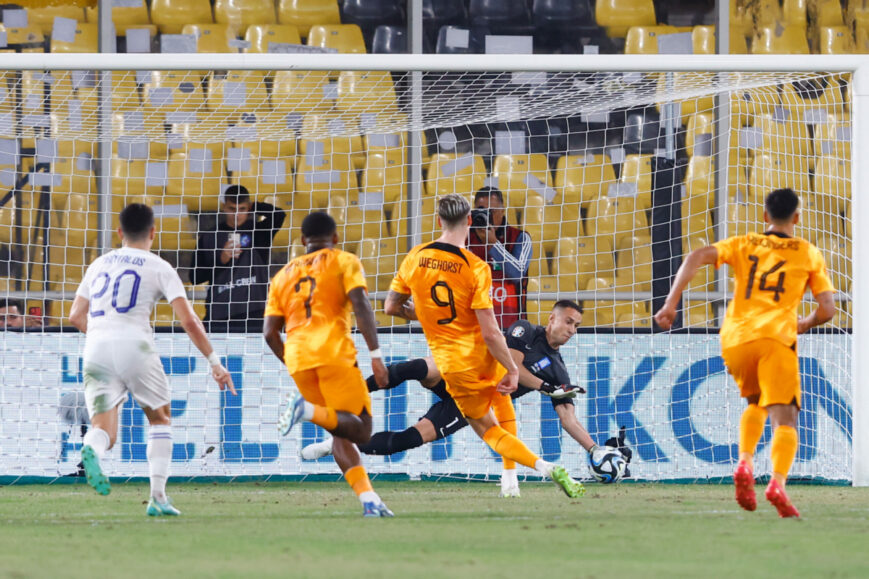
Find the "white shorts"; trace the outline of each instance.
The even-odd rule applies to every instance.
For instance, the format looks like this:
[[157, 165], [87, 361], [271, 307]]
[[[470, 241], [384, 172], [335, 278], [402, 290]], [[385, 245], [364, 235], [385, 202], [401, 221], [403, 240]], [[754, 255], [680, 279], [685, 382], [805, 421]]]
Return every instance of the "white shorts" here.
[[159, 355], [154, 351], [153, 344], [142, 338], [129, 339], [99, 340], [86, 339], [83, 367], [86, 405], [90, 416], [108, 411], [125, 402], [128, 391], [143, 408], [155, 409], [170, 404], [171, 398], [168, 383]]

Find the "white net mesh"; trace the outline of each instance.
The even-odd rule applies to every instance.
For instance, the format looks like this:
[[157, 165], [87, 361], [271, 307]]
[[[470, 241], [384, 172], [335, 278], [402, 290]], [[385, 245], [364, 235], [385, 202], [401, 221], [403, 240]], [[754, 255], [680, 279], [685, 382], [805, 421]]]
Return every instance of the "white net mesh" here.
[[[0, 292], [21, 302], [25, 319], [6, 317], [7, 325], [27, 324], [27, 331], [0, 333], [4, 378], [0, 393], [0, 477], [55, 476], [74, 471], [81, 431], [56, 416], [62, 394], [80, 389], [83, 336], [52, 329], [63, 324], [86, 265], [100, 253], [100, 178], [108, 179], [104, 226], [114, 232], [119, 210], [134, 200], [154, 206], [159, 226], [154, 249], [178, 268], [202, 317], [217, 279], [197, 251], [202, 235], [222, 224], [221, 195], [228, 185], [243, 185], [257, 203], [251, 220], [269, 223], [268, 242], [252, 242], [272, 271], [301, 252], [300, 222], [311, 210], [326, 209], [339, 224], [342, 247], [363, 260], [385, 351], [396, 361], [428, 354], [419, 329], [382, 313], [382, 300], [400, 260], [413, 243], [436, 237], [435, 200], [445, 193], [473, 194], [487, 185], [502, 191], [508, 223], [523, 229], [532, 239], [532, 252], [499, 261], [504, 287], [525, 286], [527, 318], [543, 325], [556, 298], [584, 301], [583, 331], [561, 350], [573, 378], [589, 392], [577, 400], [576, 414], [599, 444], [626, 425], [636, 478], [697, 480], [729, 475], [733, 465], [742, 401], [722, 365], [717, 332], [730, 286], [726, 275], [705, 268], [693, 281], [682, 305], [681, 334], [653, 335], [651, 313], [668, 288], [682, 253], [724, 237], [761, 228], [763, 198], [770, 190], [788, 185], [802, 197], [799, 234], [821, 248], [838, 294], [839, 314], [823, 331], [800, 339], [804, 400], [795, 476], [839, 480], [851, 478], [850, 270], [850, 78], [835, 73], [423, 73], [416, 91], [412, 73], [281, 71], [7, 71], [0, 81]], [[292, 382], [258, 335], [256, 307], [242, 308], [253, 323], [226, 327], [213, 338], [243, 389], [239, 398], [225, 397], [209, 385], [205, 365], [183, 334], [160, 332], [156, 339], [174, 392], [175, 473], [192, 476], [295, 475], [336, 472], [334, 463], [299, 460], [298, 447], [323, 435], [315, 426], [280, 441], [275, 430], [280, 398]], [[501, 467], [468, 429], [443, 441], [395, 456], [367, 460], [373, 473], [495, 475]], [[584, 452], [560, 427], [549, 400], [532, 393], [516, 400], [520, 437], [545, 458], [563, 461], [575, 475], [586, 475]], [[375, 430], [404, 430], [424, 414], [434, 397], [414, 383], [375, 396]], [[120, 477], [146, 474], [142, 412], [129, 402], [108, 471]], [[155, 325], [167, 329], [175, 323], [168, 303], [156, 308]], [[100, 85], [110, 100], [109, 125], [100, 125]], [[770, 471], [765, 435], [758, 469]], [[811, 311], [808, 295], [800, 313]]]

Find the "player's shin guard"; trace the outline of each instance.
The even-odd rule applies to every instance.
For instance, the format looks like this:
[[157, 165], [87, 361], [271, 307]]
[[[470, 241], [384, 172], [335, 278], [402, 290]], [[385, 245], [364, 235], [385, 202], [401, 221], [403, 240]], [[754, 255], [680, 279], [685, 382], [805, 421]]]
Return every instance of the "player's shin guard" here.
[[527, 447], [523, 442], [500, 426], [493, 426], [484, 434], [483, 438], [484, 442], [505, 459], [510, 459], [530, 468], [534, 468], [539, 458], [532, 452]]
[[390, 455], [401, 452], [421, 446], [424, 442], [418, 429], [411, 427], [403, 431], [397, 432], [390, 431], [378, 432], [373, 435], [368, 443], [358, 446], [359, 451], [368, 455]]
[[765, 408], [762, 408], [755, 404], [749, 404], [744, 411], [741, 417], [740, 424], [739, 449], [740, 455], [748, 454], [753, 456], [762, 435], [768, 412]]
[[170, 425], [153, 425], [149, 428], [147, 448], [147, 457], [149, 465], [149, 470], [151, 490], [151, 496], [162, 504], [167, 501], [165, 490], [168, 477], [173, 445], [172, 444], [171, 429]]
[[[424, 380], [428, 373], [428, 366], [425, 359], [415, 359], [391, 364], [388, 368], [389, 382], [386, 389], [391, 389], [396, 387], [407, 380], [413, 380], [420, 381]], [[369, 392], [377, 391], [379, 388], [373, 376], [367, 377], [367, 384]]]
[[771, 448], [771, 459], [774, 474], [779, 475], [786, 478], [794, 460], [797, 452], [799, 441], [796, 429], [790, 426], [780, 425], [774, 430]]

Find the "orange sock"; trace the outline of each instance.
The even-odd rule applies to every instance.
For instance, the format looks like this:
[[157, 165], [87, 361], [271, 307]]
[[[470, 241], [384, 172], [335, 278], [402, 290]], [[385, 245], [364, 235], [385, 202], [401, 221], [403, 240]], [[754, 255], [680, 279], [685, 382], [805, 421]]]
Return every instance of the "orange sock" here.
[[365, 469], [362, 465], [357, 465], [347, 470], [344, 474], [346, 480], [356, 494], [358, 496], [365, 492], [369, 492], [374, 491]]
[[765, 408], [762, 408], [755, 404], [749, 404], [744, 411], [741, 417], [740, 424], [739, 449], [740, 455], [746, 454], [754, 456], [757, 445], [762, 435], [768, 412]]
[[525, 446], [523, 442], [500, 426], [493, 426], [484, 434], [483, 439], [491, 448], [505, 459], [510, 459], [530, 468], [534, 468], [539, 458]]
[[796, 429], [790, 426], [780, 425], [774, 430], [771, 449], [771, 456], [773, 473], [786, 478], [797, 453], [799, 441]]
[[[515, 437], [518, 431], [515, 412], [510, 395], [502, 395], [497, 398], [493, 406], [494, 414], [500, 425], [507, 432]], [[516, 461], [502, 456], [504, 470], [514, 470], [516, 467]]]
[[334, 430], [337, 426], [338, 422], [336, 411], [334, 409], [326, 407], [314, 405], [314, 413], [311, 421], [312, 423], [322, 427], [328, 431]]

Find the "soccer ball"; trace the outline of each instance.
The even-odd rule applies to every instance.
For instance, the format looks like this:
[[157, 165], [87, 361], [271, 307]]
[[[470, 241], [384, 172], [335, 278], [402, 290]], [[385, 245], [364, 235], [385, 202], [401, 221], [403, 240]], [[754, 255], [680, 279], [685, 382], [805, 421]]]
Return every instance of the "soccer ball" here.
[[627, 462], [622, 454], [615, 448], [605, 446], [597, 448], [593, 453], [588, 454], [589, 465], [588, 466], [590, 474], [596, 481], [606, 484], [617, 483], [624, 477], [627, 467]]

